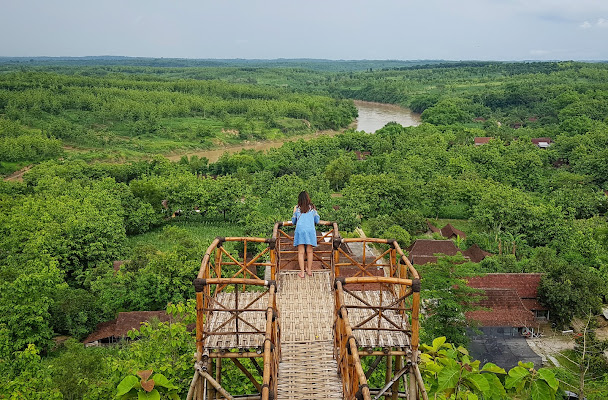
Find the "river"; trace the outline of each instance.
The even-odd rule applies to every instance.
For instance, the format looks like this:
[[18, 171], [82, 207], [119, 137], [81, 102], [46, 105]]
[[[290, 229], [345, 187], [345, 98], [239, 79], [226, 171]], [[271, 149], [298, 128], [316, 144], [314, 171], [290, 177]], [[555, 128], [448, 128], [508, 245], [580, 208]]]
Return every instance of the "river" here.
[[[354, 103], [358, 110], [359, 116], [352, 127], [357, 130], [362, 130], [369, 133], [373, 133], [384, 126], [387, 122], [396, 122], [404, 126], [416, 126], [420, 124], [420, 116], [408, 109], [396, 105], [370, 102], [355, 100]], [[247, 150], [265, 151], [271, 148], [281, 147], [284, 142], [296, 141], [300, 139], [308, 140], [323, 135], [333, 136], [341, 132], [338, 131], [319, 131], [312, 134], [286, 138], [280, 140], [250, 143], [246, 143], [232, 146], [228, 146], [218, 149], [197, 151], [167, 156], [168, 159], [176, 161], [185, 155], [190, 156], [195, 155], [200, 158], [205, 157], [211, 162], [216, 162], [224, 152], [233, 153], [246, 149]]]

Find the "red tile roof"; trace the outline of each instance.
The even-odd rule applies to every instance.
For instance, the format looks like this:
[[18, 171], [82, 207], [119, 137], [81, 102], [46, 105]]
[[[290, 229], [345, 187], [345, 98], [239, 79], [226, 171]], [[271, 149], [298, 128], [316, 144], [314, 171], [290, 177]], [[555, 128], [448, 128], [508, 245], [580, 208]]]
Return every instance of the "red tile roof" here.
[[466, 238], [466, 234], [462, 231], [459, 230], [455, 228], [450, 224], [445, 225], [442, 229], [441, 227], [441, 232], [442, 236], [449, 238], [454, 238], [460, 236], [461, 240]]
[[431, 222], [427, 220], [426, 222], [428, 227], [431, 232], [436, 233], [441, 233], [440, 229], [434, 226]]
[[516, 290], [512, 289], [498, 288], [484, 288], [486, 298], [478, 302], [479, 306], [490, 309], [484, 310], [471, 311], [466, 313], [466, 318], [479, 322], [481, 326], [499, 326], [528, 327], [536, 324], [534, 314], [525, 307], [518, 295]]
[[534, 144], [539, 145], [539, 143], [544, 142], [548, 143], [552, 143], [552, 139], [548, 137], [542, 137], [540, 138], [532, 138], [531, 141]]
[[470, 287], [486, 289], [487, 288], [492, 288], [511, 289], [515, 290], [525, 306], [529, 310], [547, 310], [547, 308], [541, 305], [538, 300], [537, 290], [541, 280], [542, 274], [538, 273], [492, 273], [484, 276], [470, 277], [468, 283]]
[[493, 137], [475, 137], [474, 140], [474, 144], [477, 145], [482, 145], [488, 143], [491, 139], [492, 141]]
[[438, 240], [418, 239], [406, 249], [409, 253], [410, 263], [421, 265], [431, 262], [436, 262], [437, 258], [434, 254], [444, 254], [450, 256], [456, 255], [461, 250], [450, 240]]
[[486, 257], [492, 256], [492, 254], [488, 252], [481, 249], [477, 244], [474, 244], [462, 253], [466, 256], [473, 262], [478, 263], [484, 259]]

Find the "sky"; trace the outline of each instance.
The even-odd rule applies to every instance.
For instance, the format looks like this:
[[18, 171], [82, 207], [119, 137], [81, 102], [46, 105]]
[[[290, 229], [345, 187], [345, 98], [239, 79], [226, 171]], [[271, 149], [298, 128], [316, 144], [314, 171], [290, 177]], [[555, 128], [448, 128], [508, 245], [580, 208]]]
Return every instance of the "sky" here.
[[0, 56], [13, 57], [58, 56], [115, 56], [214, 59], [250, 59], [311, 58], [341, 60], [418, 60], [429, 59], [464, 60], [608, 60], [608, 0], [263, 0], [52, 0], [0, 0]]

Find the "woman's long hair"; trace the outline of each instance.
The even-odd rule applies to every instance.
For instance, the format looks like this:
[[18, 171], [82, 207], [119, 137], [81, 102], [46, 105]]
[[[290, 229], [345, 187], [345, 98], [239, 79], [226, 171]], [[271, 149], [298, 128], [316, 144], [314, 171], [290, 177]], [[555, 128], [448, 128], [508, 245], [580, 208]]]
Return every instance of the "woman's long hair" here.
[[298, 199], [298, 207], [300, 208], [300, 212], [305, 213], [311, 210], [315, 209], [315, 205], [312, 203], [308, 194], [306, 191], [303, 191], [299, 194]]

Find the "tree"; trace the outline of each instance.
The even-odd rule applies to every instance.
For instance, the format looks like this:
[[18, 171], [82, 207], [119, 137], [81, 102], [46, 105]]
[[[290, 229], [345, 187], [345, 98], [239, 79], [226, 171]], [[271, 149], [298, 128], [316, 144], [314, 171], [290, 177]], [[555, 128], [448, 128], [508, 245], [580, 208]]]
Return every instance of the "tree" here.
[[343, 154], [329, 163], [325, 169], [325, 175], [326, 179], [330, 182], [331, 186], [335, 188], [336, 191], [343, 187], [351, 176], [355, 169], [355, 162], [352, 157], [345, 154]]
[[596, 271], [584, 264], [579, 264], [561, 259], [551, 264], [546, 274], [542, 276], [538, 291], [540, 301], [549, 308], [551, 319], [558, 327], [563, 327], [568, 325], [574, 316], [598, 312], [601, 304], [601, 295], [604, 287], [604, 283]]
[[466, 278], [476, 274], [473, 263], [466, 263], [463, 255], [440, 257], [436, 263], [431, 263], [418, 267], [422, 280], [422, 296], [427, 314], [422, 323], [422, 337], [428, 340], [441, 334], [447, 337], [450, 342], [459, 345], [467, 344], [466, 329], [470, 325], [465, 316], [465, 312], [474, 310], [478, 308], [475, 304], [478, 300], [482, 291], [471, 288], [467, 285]]

